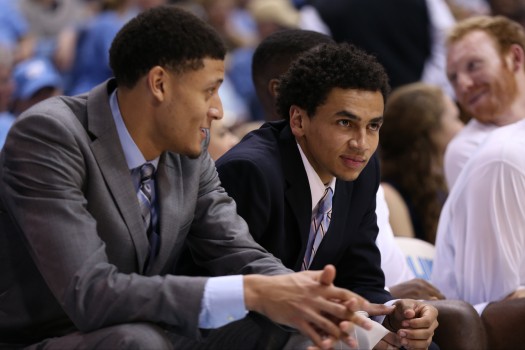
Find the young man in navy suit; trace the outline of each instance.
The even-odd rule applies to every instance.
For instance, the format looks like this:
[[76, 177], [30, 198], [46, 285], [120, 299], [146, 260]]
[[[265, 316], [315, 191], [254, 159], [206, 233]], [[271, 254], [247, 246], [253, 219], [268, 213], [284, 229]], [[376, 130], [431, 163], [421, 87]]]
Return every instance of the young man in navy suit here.
[[[329, 189], [333, 192], [331, 219], [326, 233], [307, 268], [315, 269], [329, 262], [337, 266], [336, 285], [353, 291], [376, 303], [384, 303], [393, 298], [384, 288], [384, 277], [380, 267], [380, 255], [375, 243], [377, 232], [375, 209], [375, 197], [379, 184], [379, 165], [375, 155], [385, 100], [389, 90], [388, 79], [381, 65], [372, 57], [350, 45], [329, 43], [320, 45], [301, 56], [281, 78], [278, 87], [277, 107], [282, 121], [268, 123], [247, 136], [236, 146], [217, 161], [217, 167], [222, 184], [237, 203], [237, 211], [247, 222], [254, 238], [287, 266], [297, 271], [304, 269], [304, 254], [310, 254], [310, 224], [323, 193]], [[429, 347], [436, 324], [437, 311], [434, 307], [409, 299], [396, 301], [396, 310], [384, 318], [384, 325], [398, 336], [387, 340], [392, 344], [418, 348]]]

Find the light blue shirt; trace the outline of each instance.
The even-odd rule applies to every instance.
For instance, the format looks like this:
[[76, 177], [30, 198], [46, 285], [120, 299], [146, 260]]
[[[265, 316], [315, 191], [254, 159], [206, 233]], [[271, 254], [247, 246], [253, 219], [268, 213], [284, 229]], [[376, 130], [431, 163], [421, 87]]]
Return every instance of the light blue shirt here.
[[1, 150], [3, 146], [6, 140], [6, 139], [8, 132], [13, 124], [15, 120], [15, 116], [8, 112], [0, 112], [0, 148]]
[[[234, 275], [209, 278], [205, 286], [201, 309], [199, 316], [199, 327], [204, 329], [217, 328], [234, 321], [244, 318], [247, 313], [244, 302], [243, 275]], [[137, 189], [139, 185], [140, 180], [138, 172], [133, 170], [147, 162], [138, 147], [133, 140], [126, 127], [119, 109], [117, 98], [115, 90], [110, 97], [110, 106], [127, 164]], [[159, 157], [149, 162], [157, 169]], [[154, 187], [152, 192], [155, 193], [155, 184], [153, 180]]]

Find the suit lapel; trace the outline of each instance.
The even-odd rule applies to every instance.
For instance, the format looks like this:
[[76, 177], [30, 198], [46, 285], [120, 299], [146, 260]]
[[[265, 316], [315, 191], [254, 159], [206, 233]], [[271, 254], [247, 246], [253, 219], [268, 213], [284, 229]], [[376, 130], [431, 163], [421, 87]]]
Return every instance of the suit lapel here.
[[[283, 170], [286, 182], [285, 197], [286, 203], [289, 207], [299, 230], [300, 243], [301, 245], [300, 253], [295, 263], [294, 270], [300, 269], [308, 241], [311, 216], [311, 192], [306, 172], [298, 148], [296, 141], [289, 127], [287, 125], [282, 131], [280, 136], [279, 145], [281, 149]], [[292, 232], [285, 232], [286, 235]]]
[[111, 80], [109, 84], [101, 84], [88, 95], [88, 130], [94, 136], [91, 148], [114, 200], [127, 226], [137, 253], [139, 268], [142, 272], [148, 252], [148, 241], [144, 229], [137, 198], [120, 142], [115, 142], [119, 139], [109, 105], [109, 97]]

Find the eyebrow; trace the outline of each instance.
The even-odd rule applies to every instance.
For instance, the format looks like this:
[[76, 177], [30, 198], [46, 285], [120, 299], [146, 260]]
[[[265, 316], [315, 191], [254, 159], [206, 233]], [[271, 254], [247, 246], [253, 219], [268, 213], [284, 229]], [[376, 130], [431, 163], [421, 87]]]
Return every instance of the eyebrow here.
[[[362, 121], [362, 118], [352, 113], [345, 110], [342, 110], [335, 113], [336, 116], [341, 116], [346, 117], [350, 119], [355, 121], [360, 122]], [[374, 123], [383, 122], [384, 118], [383, 116], [379, 116], [370, 120], [369, 122]]]

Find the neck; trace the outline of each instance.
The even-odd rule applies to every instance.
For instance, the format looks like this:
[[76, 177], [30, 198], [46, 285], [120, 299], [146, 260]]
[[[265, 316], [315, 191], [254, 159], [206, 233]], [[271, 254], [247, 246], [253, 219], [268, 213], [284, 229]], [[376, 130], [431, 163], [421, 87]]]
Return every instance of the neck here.
[[117, 91], [117, 98], [121, 114], [125, 125], [129, 133], [146, 160], [151, 160], [160, 156], [161, 151], [157, 150], [152, 140], [148, 135], [150, 135], [151, 121], [154, 110], [151, 101], [143, 97], [148, 95], [143, 89], [137, 88], [129, 89], [120, 87]]

